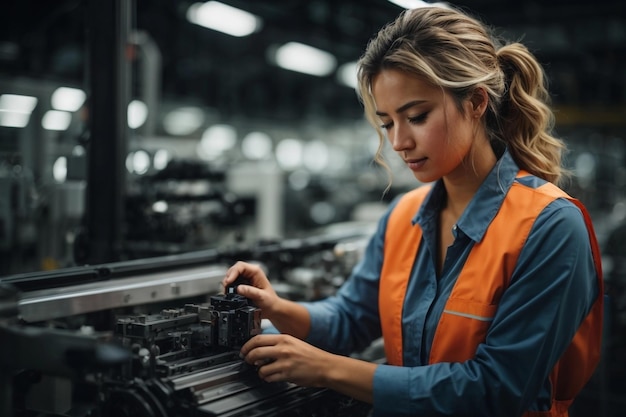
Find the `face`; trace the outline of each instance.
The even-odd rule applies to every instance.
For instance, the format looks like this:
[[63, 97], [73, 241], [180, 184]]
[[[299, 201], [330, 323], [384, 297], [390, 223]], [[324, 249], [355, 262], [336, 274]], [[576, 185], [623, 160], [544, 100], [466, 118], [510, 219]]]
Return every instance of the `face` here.
[[422, 182], [430, 182], [440, 178], [466, 174], [467, 164], [463, 163], [469, 156], [476, 130], [476, 118], [472, 117], [471, 102], [464, 103], [465, 115], [461, 114], [452, 96], [438, 87], [432, 85], [419, 78], [398, 70], [388, 69], [381, 72], [373, 79], [372, 91], [381, 125], [394, 149], [405, 162], [416, 178]]

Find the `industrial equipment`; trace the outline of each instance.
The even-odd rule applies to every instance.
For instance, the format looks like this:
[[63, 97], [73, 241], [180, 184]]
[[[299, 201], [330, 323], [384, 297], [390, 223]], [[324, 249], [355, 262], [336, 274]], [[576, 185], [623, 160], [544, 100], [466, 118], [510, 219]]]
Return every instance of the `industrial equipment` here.
[[259, 379], [255, 368], [239, 358], [239, 348], [251, 337], [263, 331], [260, 309], [236, 293], [236, 284], [222, 290], [221, 282], [229, 265], [239, 259], [260, 262], [275, 281], [276, 290], [295, 298], [315, 299], [330, 294], [340, 283], [336, 278], [350, 270], [366, 232], [361, 228], [282, 242], [272, 242], [129, 261], [9, 276], [0, 280], [0, 415], [8, 417], [129, 417], [226, 416], [234, 417], [273, 416], [366, 416], [370, 409], [368, 405], [326, 389], [301, 387], [291, 383], [269, 383]]

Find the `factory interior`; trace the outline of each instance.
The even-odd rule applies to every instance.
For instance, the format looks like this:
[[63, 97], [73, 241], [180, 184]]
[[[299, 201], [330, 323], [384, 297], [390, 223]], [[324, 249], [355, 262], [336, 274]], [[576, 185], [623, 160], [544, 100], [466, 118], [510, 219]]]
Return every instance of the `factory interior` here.
[[[237, 359], [221, 353], [217, 372], [194, 382], [190, 379], [201, 372], [198, 358], [186, 371], [161, 364], [156, 376], [145, 369], [123, 382], [92, 381], [89, 357], [100, 354], [102, 336], [121, 332], [126, 340], [148, 339], [154, 325], [145, 324], [160, 310], [165, 318], [202, 317], [207, 296], [218, 297], [226, 268], [239, 259], [263, 264], [278, 294], [296, 301], [313, 301], [333, 294], [346, 280], [390, 201], [419, 185], [387, 143], [383, 152], [393, 174], [390, 187], [388, 173], [373, 161], [379, 141], [356, 94], [356, 63], [371, 37], [403, 10], [424, 2], [381, 0], [225, 0], [200, 3], [190, 0], [22, 0], [9, 2], [0, 16], [0, 379], [1, 417], [330, 416], [366, 416], [368, 406], [327, 390], [298, 387], [290, 384], [271, 389], [255, 385], [251, 371], [234, 371]], [[626, 6], [622, 0], [519, 0], [467, 0], [452, 3], [491, 25], [504, 38], [523, 41], [545, 67], [558, 136], [568, 145], [564, 163], [573, 174], [563, 189], [588, 207], [601, 248], [606, 298], [602, 357], [597, 370], [570, 410], [570, 417], [626, 417], [626, 215]], [[224, 383], [248, 386], [247, 394], [224, 395]], [[380, 346], [373, 344], [368, 351], [354, 353], [370, 360], [380, 360]], [[289, 51], [305, 51], [312, 55], [289, 59]], [[258, 319], [242, 309], [242, 321]], [[130, 334], [141, 325], [145, 335]]]

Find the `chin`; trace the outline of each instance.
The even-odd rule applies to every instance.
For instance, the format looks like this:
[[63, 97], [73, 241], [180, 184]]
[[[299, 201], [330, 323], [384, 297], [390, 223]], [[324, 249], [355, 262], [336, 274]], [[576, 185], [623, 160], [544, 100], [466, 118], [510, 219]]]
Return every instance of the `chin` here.
[[414, 177], [421, 183], [428, 183], [433, 182], [439, 179], [441, 177], [430, 174], [419, 172], [413, 172]]

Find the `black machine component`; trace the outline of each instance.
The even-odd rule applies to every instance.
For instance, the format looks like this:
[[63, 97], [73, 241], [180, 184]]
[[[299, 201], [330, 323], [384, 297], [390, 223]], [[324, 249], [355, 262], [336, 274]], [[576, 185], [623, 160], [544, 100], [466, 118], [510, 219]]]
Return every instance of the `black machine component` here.
[[[289, 383], [267, 383], [259, 379], [255, 369], [240, 359], [238, 350], [248, 339], [261, 331], [260, 311], [231, 288], [226, 288], [226, 293], [210, 297], [210, 305], [188, 304], [181, 308], [163, 310], [160, 314], [123, 317], [117, 319], [116, 335], [133, 353], [133, 360], [123, 370], [104, 380], [101, 386], [101, 417], [134, 417], [219, 416], [244, 417], [278, 415], [306, 415], [302, 409], [314, 398], [328, 398], [339, 395], [325, 390], [299, 387]], [[366, 405], [343, 398], [345, 405], [333, 407], [347, 409], [357, 405], [365, 411]], [[325, 415], [333, 415], [328, 408]]]
[[[257, 369], [239, 358], [239, 350], [248, 339], [261, 332], [261, 311], [236, 292], [238, 281], [221, 292], [220, 285], [229, 264], [236, 259], [263, 259], [272, 277], [278, 277], [277, 288], [287, 285], [296, 291], [282, 289], [285, 293], [304, 294], [299, 288], [318, 288], [316, 278], [334, 284], [330, 278], [341, 274], [355, 236], [351, 233], [216, 251], [204, 251], [164, 257], [74, 268], [0, 278], [0, 417], [208, 417], [367, 416], [371, 406], [326, 389], [301, 387], [291, 383], [268, 383], [258, 378]], [[349, 243], [340, 249], [335, 262], [327, 255], [338, 243]], [[291, 273], [297, 263], [318, 274]]]
[[260, 309], [248, 304], [248, 300], [238, 294], [212, 295], [209, 305], [188, 304], [178, 309], [165, 309], [160, 314], [131, 316], [117, 319], [116, 332], [128, 346], [139, 343], [145, 348], [157, 347], [162, 349], [161, 342], [165, 341], [170, 345], [170, 349], [193, 350], [196, 344], [203, 348], [220, 348], [235, 349], [242, 346], [250, 337], [260, 333], [261, 328]]
[[[167, 308], [157, 314], [118, 315], [113, 333], [71, 332], [26, 326], [0, 326], [0, 332], [6, 345], [0, 351], [6, 356], [0, 367], [3, 377], [0, 386], [4, 397], [0, 404], [3, 417], [212, 417], [311, 416], [366, 415], [369, 406], [328, 390], [302, 387], [289, 383], [267, 383], [259, 378], [255, 369], [239, 358], [239, 348], [251, 337], [261, 332], [260, 310], [230, 288], [223, 294], [211, 296], [209, 304], [186, 304], [180, 308]], [[46, 404], [42, 398], [42, 390], [48, 390], [66, 397]]]
[[111, 373], [102, 382], [101, 411], [103, 417], [142, 417], [186, 415], [217, 415], [225, 410], [225, 401], [235, 408], [241, 405], [233, 396], [243, 391], [250, 390], [262, 385], [253, 370], [238, 357], [238, 350], [248, 339], [261, 331], [260, 310], [229, 288], [225, 294], [210, 296], [210, 304], [187, 304], [181, 308], [168, 308], [157, 314], [144, 314], [119, 317], [116, 321], [115, 334], [121, 344], [132, 352], [132, 360], [120, 370]]

